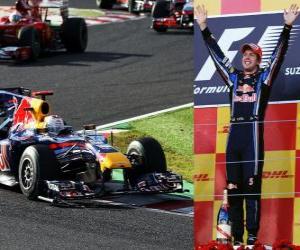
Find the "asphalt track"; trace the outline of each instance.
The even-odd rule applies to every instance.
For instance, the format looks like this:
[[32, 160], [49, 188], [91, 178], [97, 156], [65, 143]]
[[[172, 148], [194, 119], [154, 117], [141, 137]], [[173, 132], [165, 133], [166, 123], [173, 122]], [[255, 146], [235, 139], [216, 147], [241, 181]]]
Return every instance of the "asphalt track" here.
[[[78, 128], [84, 123], [96, 123], [97, 125], [191, 102], [192, 98], [193, 59], [192, 44], [193, 37], [185, 32], [170, 32], [164, 35], [158, 35], [149, 29], [150, 19], [146, 18], [141, 20], [122, 23], [91, 27], [89, 48], [85, 54], [72, 55], [61, 52], [55, 53], [46, 58], [41, 58], [38, 62], [26, 65], [0, 64], [1, 78], [0, 87], [8, 87], [20, 85], [37, 90], [50, 89], [55, 90], [55, 96], [50, 98], [54, 113], [60, 114], [71, 124]], [[51, 207], [47, 203], [28, 201], [19, 191], [0, 187], [0, 240], [1, 244], [0, 249], [193, 249], [193, 231], [192, 218], [170, 214], [163, 214], [141, 208], [134, 209], [115, 207], [105, 207], [94, 209], [76, 209]], [[78, 7], [94, 7], [94, 0], [70, 0], [71, 5]], [[8, 5], [15, 1], [1, 0], [1, 5]]]
[[[85, 123], [94, 123], [99, 125], [188, 103], [192, 101], [193, 65], [193, 55], [192, 48], [193, 36], [186, 31], [171, 31], [166, 34], [158, 34], [150, 29], [150, 18], [138, 20], [90, 27], [89, 37], [89, 44], [86, 54], [68, 54], [64, 52], [57, 52], [34, 63], [16, 66], [12, 64], [0, 64], [1, 80], [0, 87], [22, 86], [37, 90], [52, 89], [56, 94], [48, 100], [52, 106], [52, 111], [64, 117], [68, 123], [78, 129]], [[75, 0], [70, 3], [88, 3], [92, 6], [93, 0]], [[0, 3], [6, 5], [4, 0]]]

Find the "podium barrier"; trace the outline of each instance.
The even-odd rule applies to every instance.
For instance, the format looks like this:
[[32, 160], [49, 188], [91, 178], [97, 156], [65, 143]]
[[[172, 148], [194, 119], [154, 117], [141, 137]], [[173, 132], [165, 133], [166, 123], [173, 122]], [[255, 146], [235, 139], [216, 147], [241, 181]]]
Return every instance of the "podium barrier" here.
[[[283, 239], [290, 240], [293, 244], [300, 245], [300, 83], [300, 60], [296, 53], [300, 50], [300, 23], [298, 19], [294, 26], [290, 46], [283, 64], [274, 84], [264, 122], [264, 145], [265, 153], [262, 179], [261, 202], [261, 217], [258, 238], [262, 244], [271, 245], [275, 242]], [[207, 243], [216, 238], [216, 222], [217, 214], [221, 204], [222, 194], [225, 185], [226, 145], [229, 128], [230, 112], [228, 102], [228, 91], [216, 71], [211, 68], [207, 51], [196, 23], [195, 25], [195, 67], [196, 71], [194, 89], [194, 141], [195, 163], [194, 181], [195, 189], [195, 215], [194, 219], [195, 243], [195, 248]], [[277, 13], [293, 3], [300, 5], [300, 1], [244, 0], [197, 0], [193, 5], [204, 4], [208, 10], [209, 15], [220, 15], [208, 20], [208, 25], [217, 39], [221, 38], [222, 48], [237, 69], [241, 58], [238, 51], [242, 44], [248, 42], [264, 42], [264, 35], [276, 26], [280, 26], [283, 22], [282, 13]], [[229, 33], [238, 28], [244, 35], [238, 33]], [[275, 11], [275, 13], [261, 13], [266, 11]], [[239, 38], [233, 34], [240, 34]], [[226, 36], [230, 34], [234, 37]], [[247, 235], [245, 230], [245, 240]], [[299, 66], [299, 75], [297, 72]]]
[[[260, 229], [258, 237], [260, 241], [265, 244], [271, 244], [280, 239], [287, 239], [296, 244], [300, 244], [300, 132], [300, 103], [289, 103], [287, 104], [269, 104], [266, 115], [264, 136], [265, 140], [265, 154], [262, 181], [261, 214]], [[194, 175], [195, 195], [195, 237], [196, 245], [204, 244], [216, 237], [216, 221], [218, 210], [221, 204], [223, 190], [226, 186], [225, 177], [225, 168], [226, 164], [225, 155], [225, 147], [229, 124], [228, 117], [229, 107], [195, 108], [195, 171]]]

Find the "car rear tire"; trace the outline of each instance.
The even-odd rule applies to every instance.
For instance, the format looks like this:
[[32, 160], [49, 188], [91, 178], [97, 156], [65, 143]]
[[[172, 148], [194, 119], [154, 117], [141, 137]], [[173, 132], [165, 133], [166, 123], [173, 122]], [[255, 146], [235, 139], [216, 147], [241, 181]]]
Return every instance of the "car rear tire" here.
[[[154, 19], [159, 18], [166, 18], [171, 16], [171, 9], [170, 11], [171, 6], [171, 2], [169, 1], [162, 0], [158, 0], [154, 3], [151, 14]], [[154, 24], [153, 29], [156, 31], [160, 33], [162, 33], [166, 32], [168, 28], [165, 26], [155, 26]]]
[[157, 0], [154, 4], [152, 9], [151, 16], [154, 18], [161, 18], [170, 17], [171, 13], [170, 9], [171, 3], [170, 1], [161, 0]]
[[110, 0], [96, 0], [96, 6], [97, 4], [98, 8], [105, 9], [112, 9], [113, 5], [114, 5], [114, 1]]
[[162, 26], [160, 27], [153, 27], [153, 29], [157, 32], [162, 33], [167, 32], [167, 27]]
[[129, 144], [127, 151], [127, 155], [133, 159], [132, 168], [125, 170], [125, 176], [127, 176], [130, 185], [133, 187], [135, 186], [138, 178], [142, 175], [147, 173], [158, 172], [166, 172], [167, 170], [166, 160], [164, 152], [159, 142], [151, 137], [145, 137], [134, 141]]
[[57, 168], [58, 164], [54, 155], [52, 151], [50, 151], [47, 145], [37, 145], [33, 146], [30, 146], [25, 149], [20, 159], [18, 171], [18, 176], [20, 188], [23, 194], [29, 199], [36, 199], [39, 194], [43, 191], [43, 180], [52, 180], [58, 176], [58, 170]]
[[84, 19], [82, 18], [69, 18], [64, 21], [64, 22], [62, 26], [62, 40], [64, 45], [68, 52], [84, 52], [86, 49], [88, 41], [88, 31], [86, 23]]
[[24, 27], [22, 28], [21, 28], [18, 34], [19, 45], [22, 47], [27, 47], [27, 46], [31, 48], [31, 52], [32, 52], [30, 59], [34, 61], [38, 58], [41, 52], [41, 50], [40, 37], [38, 32], [35, 28], [31, 27]]

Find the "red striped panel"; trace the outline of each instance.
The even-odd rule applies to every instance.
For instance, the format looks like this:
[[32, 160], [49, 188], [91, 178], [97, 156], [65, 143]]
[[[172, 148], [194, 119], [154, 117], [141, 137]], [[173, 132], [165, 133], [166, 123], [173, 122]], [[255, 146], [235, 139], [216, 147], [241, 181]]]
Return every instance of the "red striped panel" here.
[[217, 108], [198, 108], [194, 109], [194, 150], [195, 154], [208, 153], [215, 153], [216, 149], [216, 142], [217, 120]]
[[244, 1], [238, 0], [222, 0], [221, 3], [221, 13], [224, 14], [244, 13], [251, 12], [259, 12], [261, 9], [261, 1], [259, 0], [242, 0]]
[[296, 153], [296, 161], [295, 178], [295, 193], [296, 191], [295, 197], [300, 197], [300, 150], [297, 150]]
[[262, 199], [261, 217], [260, 224], [260, 229], [258, 237], [261, 243], [266, 244], [271, 244], [278, 240], [286, 239], [287, 240], [292, 241], [293, 233], [293, 226], [294, 202], [293, 198], [282, 198], [278, 199]]
[[215, 183], [215, 196], [215, 200], [222, 200], [222, 196], [218, 196], [220, 195], [223, 195], [223, 191], [226, 186], [226, 162], [225, 164], [226, 159], [226, 155], [223, 153], [220, 153], [216, 154], [216, 164]]
[[296, 144], [296, 130], [297, 108], [297, 104], [272, 104], [268, 106], [265, 119], [265, 130], [264, 134], [265, 142], [265, 150], [271, 151], [274, 150], [295, 150]]
[[205, 201], [203, 202], [195, 202], [194, 205], [194, 239], [195, 241], [194, 244], [196, 250], [198, 246], [202, 244], [206, 244], [210, 241], [212, 240], [213, 217], [213, 201]]

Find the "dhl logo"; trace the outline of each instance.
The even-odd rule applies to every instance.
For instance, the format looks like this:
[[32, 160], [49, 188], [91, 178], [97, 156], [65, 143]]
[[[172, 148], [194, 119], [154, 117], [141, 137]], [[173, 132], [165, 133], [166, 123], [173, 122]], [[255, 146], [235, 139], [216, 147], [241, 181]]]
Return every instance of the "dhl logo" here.
[[208, 181], [212, 181], [215, 179], [213, 178], [209, 178], [209, 175], [207, 174], [195, 174], [193, 177], [193, 178], [195, 182]]
[[269, 179], [274, 179], [274, 178], [276, 179], [281, 178], [285, 179], [286, 178], [292, 178], [295, 176], [293, 175], [288, 175], [288, 171], [286, 170], [281, 170], [279, 171], [264, 171], [262, 175], [262, 178]]
[[221, 134], [224, 133], [229, 133], [229, 127], [230, 126], [226, 125], [222, 127], [222, 130], [220, 130], [217, 132]]

